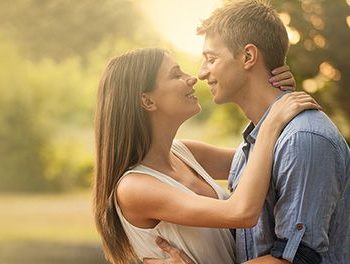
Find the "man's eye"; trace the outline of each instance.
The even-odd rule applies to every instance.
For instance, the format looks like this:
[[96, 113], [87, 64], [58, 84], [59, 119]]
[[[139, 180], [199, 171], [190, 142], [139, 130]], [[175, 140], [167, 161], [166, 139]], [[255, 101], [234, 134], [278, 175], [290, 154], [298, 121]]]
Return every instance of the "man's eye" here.
[[215, 62], [215, 58], [208, 58], [208, 60], [207, 61], [212, 64]]

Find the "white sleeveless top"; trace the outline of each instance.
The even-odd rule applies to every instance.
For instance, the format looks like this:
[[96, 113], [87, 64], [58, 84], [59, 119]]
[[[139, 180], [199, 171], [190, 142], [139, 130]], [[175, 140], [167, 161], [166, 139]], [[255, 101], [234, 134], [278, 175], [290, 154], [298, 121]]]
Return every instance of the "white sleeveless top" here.
[[[163, 258], [167, 257], [165, 253], [159, 249], [155, 242], [156, 237], [160, 236], [167, 240], [173, 245], [182, 250], [198, 264], [211, 264], [215, 263], [226, 264], [230, 264], [234, 263], [234, 241], [233, 237], [228, 229], [191, 227], [161, 221], [153, 228], [141, 228], [134, 226], [125, 219], [118, 205], [116, 204], [117, 212], [127, 236], [136, 253], [140, 260], [146, 257], [157, 258]], [[184, 162], [198, 173], [215, 191], [219, 199], [223, 200], [228, 198], [228, 194], [215, 182], [195, 159], [189, 149], [180, 141], [174, 141], [171, 151]], [[168, 176], [150, 168], [142, 165], [138, 165], [133, 169], [125, 173], [122, 177], [132, 172], [143, 173], [156, 178], [164, 183], [168, 184], [183, 191], [193, 193], [190, 189]]]

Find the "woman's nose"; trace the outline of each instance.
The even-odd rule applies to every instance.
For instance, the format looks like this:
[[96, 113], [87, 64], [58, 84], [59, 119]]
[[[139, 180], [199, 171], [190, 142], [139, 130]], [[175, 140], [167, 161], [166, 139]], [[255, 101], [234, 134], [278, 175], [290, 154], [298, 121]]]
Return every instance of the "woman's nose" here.
[[186, 81], [189, 86], [192, 86], [196, 84], [197, 80], [197, 78], [193, 76], [190, 76]]

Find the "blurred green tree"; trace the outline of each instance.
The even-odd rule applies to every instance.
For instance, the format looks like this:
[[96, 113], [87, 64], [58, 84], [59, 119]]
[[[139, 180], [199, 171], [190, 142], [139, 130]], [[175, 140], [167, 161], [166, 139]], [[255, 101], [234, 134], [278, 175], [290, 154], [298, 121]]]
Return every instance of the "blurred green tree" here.
[[107, 39], [114, 40], [128, 39], [131, 42], [138, 42], [141, 46], [145, 46], [160, 40], [137, 7], [136, 1], [126, 0], [82, 1], [50, 0], [45, 1], [35, 0], [2, 0], [0, 3], [0, 31], [6, 37], [15, 41], [21, 49], [22, 53], [32, 59], [39, 59], [47, 57], [54, 58], [57, 62], [71, 56], [79, 56], [83, 58], [98, 46], [103, 41]]
[[9, 1], [5, 0], [0, 2], [0, 81], [0, 153], [2, 157], [0, 161], [0, 191], [60, 191], [89, 186], [91, 182], [93, 158], [92, 146], [93, 142], [92, 129], [94, 105], [98, 79], [107, 58], [136, 46], [146, 46], [160, 42], [158, 38], [136, 7], [134, 2], [125, 0], [89, 1], [37, 1], [33, 0], [23, 1]]
[[350, 139], [350, 89], [349, 85], [350, 81], [350, 53], [349, 49], [350, 45], [350, 0], [335, 0], [331, 1], [309, 0], [297, 1], [293, 0], [279, 1], [275, 0], [271, 3], [280, 11], [281, 16], [288, 28], [291, 45], [288, 57], [288, 63], [296, 77], [299, 89], [301, 88], [312, 94], [320, 103], [342, 131], [349, 143]]

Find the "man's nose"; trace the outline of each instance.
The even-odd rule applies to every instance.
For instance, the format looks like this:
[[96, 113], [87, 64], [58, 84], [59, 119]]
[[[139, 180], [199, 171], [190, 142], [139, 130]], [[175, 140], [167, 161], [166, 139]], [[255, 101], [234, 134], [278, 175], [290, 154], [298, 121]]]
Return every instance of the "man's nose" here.
[[189, 86], [192, 86], [196, 84], [197, 82], [197, 78], [193, 76], [190, 76], [186, 81]]
[[207, 79], [208, 73], [209, 73], [207, 68], [205, 64], [206, 63], [203, 63], [200, 68], [198, 73], [198, 77], [200, 80], [204, 80]]

